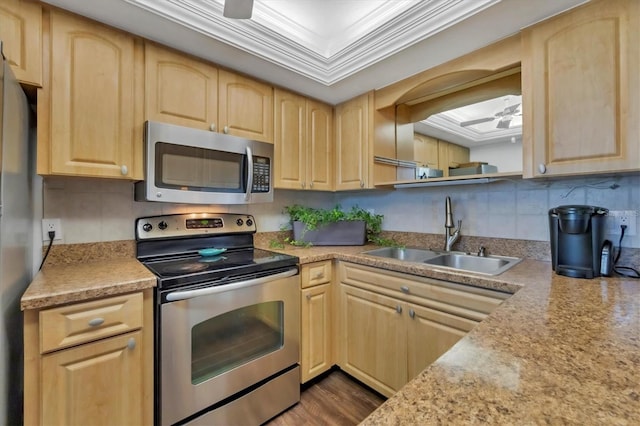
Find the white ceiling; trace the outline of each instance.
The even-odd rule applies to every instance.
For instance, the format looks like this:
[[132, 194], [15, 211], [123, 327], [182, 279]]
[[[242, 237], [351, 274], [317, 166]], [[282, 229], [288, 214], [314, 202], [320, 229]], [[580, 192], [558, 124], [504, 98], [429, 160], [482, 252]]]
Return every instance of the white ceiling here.
[[340, 102], [372, 89], [377, 89], [516, 33], [523, 28], [587, 0], [280, 0], [254, 0], [254, 12], [251, 20], [235, 20], [222, 17], [223, 0], [44, 0], [49, 3], [200, 57], [269, 82], [333, 104]]

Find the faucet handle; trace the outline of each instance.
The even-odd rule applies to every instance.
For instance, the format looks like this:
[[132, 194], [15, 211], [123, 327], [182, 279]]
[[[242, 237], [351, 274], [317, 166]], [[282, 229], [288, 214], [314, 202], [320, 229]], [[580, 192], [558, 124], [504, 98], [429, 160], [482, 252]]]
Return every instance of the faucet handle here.
[[486, 249], [485, 247], [481, 245], [477, 253], [477, 256], [482, 257], [486, 257]]

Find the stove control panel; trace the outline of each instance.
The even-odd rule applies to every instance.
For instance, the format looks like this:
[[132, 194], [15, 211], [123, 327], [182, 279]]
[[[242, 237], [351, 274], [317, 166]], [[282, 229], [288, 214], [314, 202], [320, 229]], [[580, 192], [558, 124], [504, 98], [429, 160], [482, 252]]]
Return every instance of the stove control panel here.
[[226, 213], [190, 213], [186, 214], [177, 214], [136, 218], [135, 228], [136, 240], [146, 240], [205, 235], [240, 234], [255, 233], [257, 229], [253, 215]]

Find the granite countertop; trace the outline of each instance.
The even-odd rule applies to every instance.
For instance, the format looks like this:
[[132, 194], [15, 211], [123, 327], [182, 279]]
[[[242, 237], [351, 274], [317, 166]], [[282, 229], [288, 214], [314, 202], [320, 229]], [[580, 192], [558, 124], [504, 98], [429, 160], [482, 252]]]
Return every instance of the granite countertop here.
[[439, 271], [420, 265], [358, 254], [371, 248], [361, 247], [333, 247], [289, 248], [280, 251], [298, 256], [305, 263], [334, 258], [409, 273], [506, 291], [516, 292], [451, 349], [372, 413], [362, 424], [366, 425], [443, 424], [616, 424], [625, 425], [640, 424], [640, 280], [615, 278], [575, 279], [555, 275], [549, 262], [525, 260], [501, 275], [493, 277]]
[[46, 265], [35, 277], [21, 298], [21, 310], [45, 308], [63, 304], [130, 292], [142, 290], [156, 286], [156, 277], [144, 266], [134, 258], [117, 258], [98, 261], [55, 265]]
[[[401, 272], [515, 293], [450, 350], [394, 395], [362, 422], [367, 425], [393, 424], [640, 424], [640, 280], [609, 278], [586, 280], [561, 277], [552, 272], [550, 263], [527, 259], [496, 277], [438, 270], [421, 264], [361, 255], [375, 246], [318, 247], [274, 249], [260, 243], [255, 246], [297, 256], [302, 264], [325, 260], [338, 259]], [[133, 257], [98, 261], [46, 266], [36, 276], [21, 299], [22, 309], [35, 309], [149, 288], [156, 285], [155, 276]]]

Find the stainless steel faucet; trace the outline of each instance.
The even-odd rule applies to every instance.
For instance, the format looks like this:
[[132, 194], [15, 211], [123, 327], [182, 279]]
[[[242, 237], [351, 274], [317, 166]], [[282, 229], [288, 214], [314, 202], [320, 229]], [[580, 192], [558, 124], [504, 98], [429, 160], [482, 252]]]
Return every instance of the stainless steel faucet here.
[[454, 224], [451, 206], [450, 196], [446, 196], [445, 215], [446, 216], [445, 223], [445, 246], [444, 250], [448, 252], [459, 237], [460, 233], [461, 225], [462, 221], [458, 220], [457, 228], [454, 229]]

